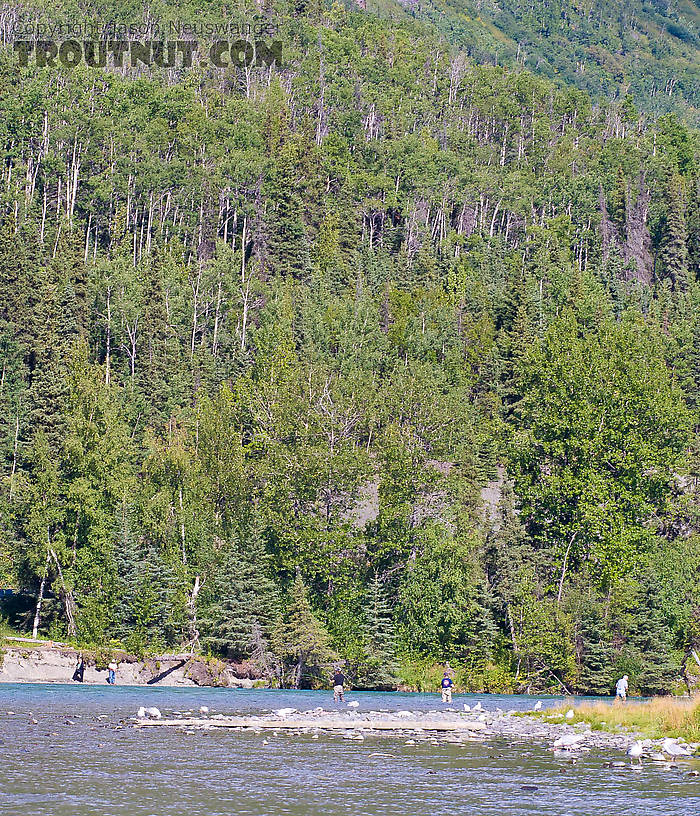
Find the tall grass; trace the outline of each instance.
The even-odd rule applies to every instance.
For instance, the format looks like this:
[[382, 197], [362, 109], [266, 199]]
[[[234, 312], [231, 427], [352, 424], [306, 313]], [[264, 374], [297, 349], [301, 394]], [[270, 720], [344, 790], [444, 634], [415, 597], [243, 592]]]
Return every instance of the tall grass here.
[[[624, 702], [616, 701], [612, 704], [596, 703], [568, 704], [553, 710], [562, 713], [570, 708], [574, 709], [574, 718], [568, 722], [588, 722], [593, 729], [610, 730], [625, 728], [638, 732], [649, 738], [681, 737], [690, 742], [700, 742], [700, 696], [693, 699], [682, 699], [670, 697], [658, 697], [644, 702]], [[551, 710], [544, 715], [550, 714]]]

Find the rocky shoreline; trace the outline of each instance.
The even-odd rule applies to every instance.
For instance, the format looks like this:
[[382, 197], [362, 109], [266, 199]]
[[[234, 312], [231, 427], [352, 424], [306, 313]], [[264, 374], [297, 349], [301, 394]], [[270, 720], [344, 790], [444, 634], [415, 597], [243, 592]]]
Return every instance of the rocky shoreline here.
[[[0, 683], [70, 683], [80, 656], [85, 660], [83, 684], [105, 684], [107, 680], [106, 656], [60, 644], [9, 638], [0, 655]], [[116, 682], [120, 685], [146, 686], [150, 685], [169, 686], [203, 686], [252, 688], [256, 684], [253, 679], [237, 677], [231, 666], [222, 661], [184, 655], [160, 655], [141, 659], [120, 650], [110, 650], [109, 659], [117, 663]]]
[[[507, 740], [510, 744], [525, 743], [546, 744], [557, 755], [568, 757], [575, 761], [576, 756], [593, 751], [610, 755], [610, 765], [630, 766], [626, 750], [640, 735], [621, 730], [617, 733], [594, 730], [586, 723], [549, 722], [538, 715], [498, 709], [494, 711], [465, 712], [449, 709], [431, 712], [419, 711], [330, 711], [319, 708], [302, 712], [288, 708], [253, 716], [211, 714], [205, 708], [195, 717], [191, 711], [172, 711], [164, 718], [157, 709], [134, 718], [134, 727], [139, 729], [172, 728], [191, 733], [197, 730], [212, 731], [220, 728], [257, 733], [285, 731], [297, 736], [308, 735], [316, 739], [321, 732], [361, 742], [368, 737], [381, 737], [401, 740], [408, 745], [428, 742], [434, 744], [448, 743], [461, 744]], [[687, 763], [690, 774], [695, 777], [699, 772], [693, 766], [700, 768], [699, 744], [685, 744], [679, 740], [670, 741], [696, 755], [680, 758], [664, 753], [664, 740], [643, 740], [644, 755], [654, 762], [668, 766]]]

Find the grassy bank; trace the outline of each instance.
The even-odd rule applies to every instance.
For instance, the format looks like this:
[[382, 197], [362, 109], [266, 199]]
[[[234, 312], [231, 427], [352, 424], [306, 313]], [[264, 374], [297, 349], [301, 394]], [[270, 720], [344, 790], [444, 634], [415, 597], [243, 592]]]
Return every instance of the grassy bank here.
[[659, 697], [643, 702], [616, 702], [612, 704], [600, 703], [567, 704], [556, 709], [543, 712], [541, 716], [546, 719], [555, 714], [563, 715], [572, 707], [574, 711], [574, 717], [566, 722], [574, 724], [578, 722], [589, 723], [593, 729], [600, 730], [615, 731], [622, 728], [637, 732], [648, 738], [682, 737], [689, 742], [700, 742], [700, 696], [693, 699], [684, 699], [669, 697]]

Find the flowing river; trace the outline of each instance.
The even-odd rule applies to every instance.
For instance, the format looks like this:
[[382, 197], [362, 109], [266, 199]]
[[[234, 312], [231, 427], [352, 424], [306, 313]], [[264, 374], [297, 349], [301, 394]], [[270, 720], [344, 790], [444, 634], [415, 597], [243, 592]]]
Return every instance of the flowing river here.
[[[404, 739], [369, 736], [361, 744], [330, 733], [317, 738], [282, 731], [259, 734], [221, 729], [189, 733], [169, 728], [134, 729], [128, 726], [140, 705], [157, 706], [164, 714], [207, 706], [211, 714], [258, 713], [286, 706], [304, 710], [321, 706], [333, 710], [332, 696], [328, 692], [7, 684], [0, 686], [0, 815], [33, 816], [252, 816], [436, 816], [440, 814], [574, 816], [685, 816], [700, 813], [700, 777], [688, 776], [689, 765], [672, 768], [647, 764], [640, 770], [606, 767], [608, 761], [627, 758], [591, 752], [577, 758], [555, 757], [545, 743], [496, 739], [462, 745], [422, 742], [407, 746]], [[358, 711], [425, 711], [441, 707], [438, 694], [350, 693], [346, 699], [359, 702]], [[480, 700], [485, 709], [528, 709], [537, 698], [490, 695], [454, 695], [454, 708]], [[545, 706], [560, 701], [542, 697]]]

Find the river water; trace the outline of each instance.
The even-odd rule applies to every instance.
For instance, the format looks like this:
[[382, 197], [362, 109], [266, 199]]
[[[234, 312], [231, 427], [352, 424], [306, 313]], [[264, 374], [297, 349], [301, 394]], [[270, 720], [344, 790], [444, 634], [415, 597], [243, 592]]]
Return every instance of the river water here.
[[[576, 761], [554, 757], [547, 745], [500, 739], [459, 745], [424, 742], [406, 746], [403, 739], [369, 736], [360, 744], [329, 733], [314, 740], [308, 735], [236, 732], [225, 729], [187, 733], [169, 728], [134, 729], [127, 726], [140, 705], [157, 706], [164, 714], [207, 706], [211, 713], [256, 713], [287, 706], [305, 710], [321, 706], [334, 709], [329, 692], [0, 684], [0, 814], [10, 816], [226, 816], [437, 816], [441, 814], [573, 816], [690, 816], [700, 813], [700, 777], [688, 777], [688, 766], [671, 769], [646, 764], [641, 771], [605, 767], [608, 760], [624, 758], [590, 752]], [[436, 694], [352, 693], [347, 697], [360, 703], [358, 710], [423, 711], [442, 707]], [[455, 708], [481, 701], [485, 709], [529, 709], [537, 698], [490, 695], [454, 695]], [[546, 706], [560, 701], [555, 698], [542, 698]]]

